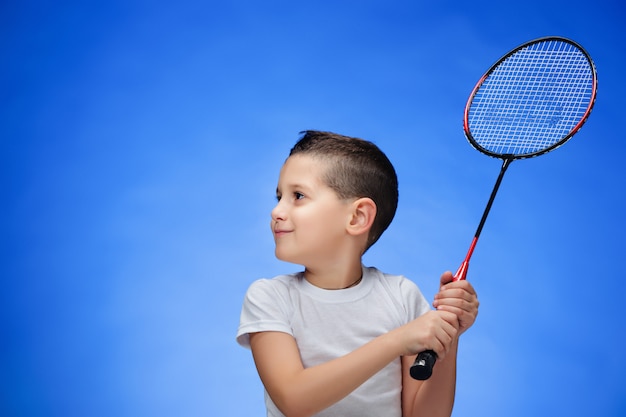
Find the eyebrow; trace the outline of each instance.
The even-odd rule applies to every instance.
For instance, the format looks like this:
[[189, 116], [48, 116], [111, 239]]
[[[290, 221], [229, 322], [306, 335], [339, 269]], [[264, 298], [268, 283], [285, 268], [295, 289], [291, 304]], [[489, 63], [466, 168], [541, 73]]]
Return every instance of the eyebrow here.
[[[287, 184], [287, 188], [294, 190], [301, 190], [306, 192], [310, 192], [312, 187], [303, 185], [300, 183], [295, 183], [293, 184]], [[277, 185], [276, 190], [276, 194], [282, 193], [279, 187]]]

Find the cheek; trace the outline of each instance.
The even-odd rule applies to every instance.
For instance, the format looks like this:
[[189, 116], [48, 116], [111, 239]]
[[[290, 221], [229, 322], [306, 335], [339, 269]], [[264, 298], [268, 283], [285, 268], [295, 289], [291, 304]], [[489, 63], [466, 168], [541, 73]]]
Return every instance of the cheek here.
[[314, 215], [301, 219], [301, 226], [307, 230], [307, 234], [316, 239], [326, 239], [332, 236], [335, 236], [343, 233], [345, 224], [344, 226], [342, 215], [335, 209], [333, 210], [319, 210]]

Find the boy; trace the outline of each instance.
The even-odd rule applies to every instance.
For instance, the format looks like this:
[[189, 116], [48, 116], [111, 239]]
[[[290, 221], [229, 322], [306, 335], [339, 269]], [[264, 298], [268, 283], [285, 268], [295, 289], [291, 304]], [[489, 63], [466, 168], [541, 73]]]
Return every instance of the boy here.
[[[416, 285], [404, 277], [389, 275], [362, 265], [361, 257], [378, 239], [394, 217], [398, 199], [398, 185], [395, 170], [385, 155], [373, 143], [327, 132], [307, 131], [293, 148], [281, 170], [276, 191], [278, 202], [271, 214], [271, 227], [275, 241], [277, 259], [305, 266], [303, 272], [254, 282], [246, 293], [237, 338], [242, 346], [251, 348], [257, 369], [264, 386], [268, 416], [352, 416], [365, 417], [450, 416], [454, 400], [456, 371], [456, 354], [459, 335], [473, 324], [478, 308], [476, 293], [468, 281], [452, 282], [452, 274], [448, 271], [441, 276], [441, 288], [432, 305], [437, 309], [432, 312]], [[429, 349], [437, 352], [438, 360], [430, 380], [418, 381], [410, 378], [409, 371], [417, 353]]]

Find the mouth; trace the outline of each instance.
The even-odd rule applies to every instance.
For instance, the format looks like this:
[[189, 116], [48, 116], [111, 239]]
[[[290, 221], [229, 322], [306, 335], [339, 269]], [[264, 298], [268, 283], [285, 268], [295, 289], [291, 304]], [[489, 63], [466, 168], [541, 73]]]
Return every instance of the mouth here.
[[291, 230], [278, 229], [274, 229], [273, 232], [273, 233], [276, 238], [278, 238], [285, 235], [292, 232], [291, 231]]

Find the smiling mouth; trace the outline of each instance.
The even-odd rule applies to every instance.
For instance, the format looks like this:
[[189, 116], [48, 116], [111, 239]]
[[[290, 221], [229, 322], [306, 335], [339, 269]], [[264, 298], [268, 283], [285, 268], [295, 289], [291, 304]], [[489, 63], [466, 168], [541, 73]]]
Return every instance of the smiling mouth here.
[[278, 230], [274, 230], [274, 236], [277, 237], [283, 236], [291, 232], [290, 230], [284, 230], [276, 229]]

